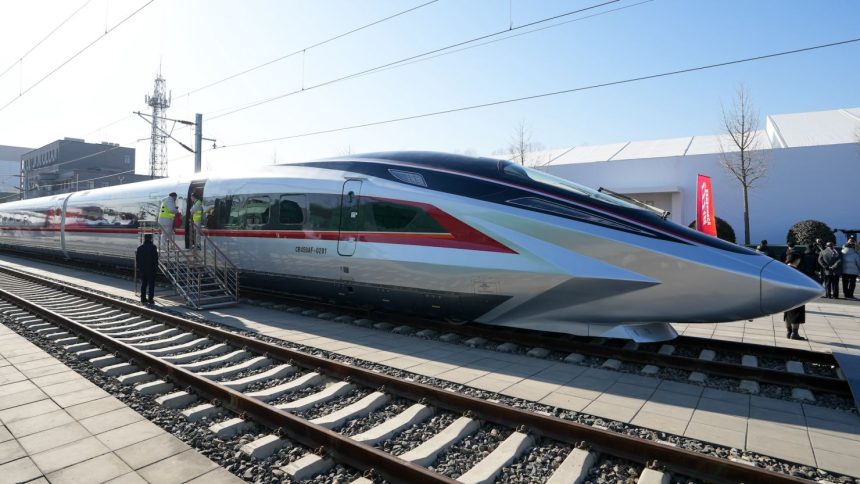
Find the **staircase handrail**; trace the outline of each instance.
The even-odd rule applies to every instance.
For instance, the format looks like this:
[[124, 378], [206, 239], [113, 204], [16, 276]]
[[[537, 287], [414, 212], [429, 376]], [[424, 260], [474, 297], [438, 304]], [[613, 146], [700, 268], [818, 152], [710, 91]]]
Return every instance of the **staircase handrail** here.
[[239, 287], [238, 268], [230, 259], [211, 239], [204, 230], [198, 235], [203, 265], [213, 269], [212, 273], [219, 281], [231, 297], [238, 302], [239, 296]]
[[[164, 237], [162, 232], [159, 238], [159, 245], [161, 249], [159, 256], [159, 265], [161, 266], [162, 272], [168, 276], [177, 291], [192, 305], [196, 306], [196, 302], [199, 298], [199, 286], [200, 288], [199, 276], [195, 279], [189, 269], [192, 265], [193, 260], [193, 256], [187, 252], [182, 250], [175, 241], [168, 237]], [[193, 296], [195, 293], [198, 297]]]

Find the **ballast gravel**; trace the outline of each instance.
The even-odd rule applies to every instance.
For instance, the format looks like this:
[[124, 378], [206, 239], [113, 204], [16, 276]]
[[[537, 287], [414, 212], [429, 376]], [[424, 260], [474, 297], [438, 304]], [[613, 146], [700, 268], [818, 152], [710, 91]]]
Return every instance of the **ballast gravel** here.
[[397, 456], [401, 455], [415, 448], [435, 435], [456, 420], [457, 416], [449, 412], [445, 412], [434, 416], [429, 420], [408, 429], [395, 436], [391, 439], [380, 444], [379, 449]]
[[484, 425], [477, 431], [452, 446], [446, 451], [439, 455], [435, 463], [429, 469], [434, 470], [455, 480], [487, 456], [512, 433], [512, 429], [496, 425]]
[[342, 435], [351, 436], [359, 434], [371, 429], [388, 420], [395, 417], [410, 407], [414, 403], [402, 398], [397, 398], [368, 416], [351, 420], [338, 430]]
[[353, 390], [346, 395], [335, 399], [329, 402], [321, 403], [301, 412], [295, 412], [295, 415], [310, 420], [326, 415], [339, 410], [360, 400], [373, 392], [368, 388], [362, 388], [360, 387]]
[[556, 442], [546, 439], [540, 439], [533, 447], [510, 465], [502, 469], [497, 480], [504, 483], [521, 484], [543, 483], [551, 476], [573, 449], [571, 445]]

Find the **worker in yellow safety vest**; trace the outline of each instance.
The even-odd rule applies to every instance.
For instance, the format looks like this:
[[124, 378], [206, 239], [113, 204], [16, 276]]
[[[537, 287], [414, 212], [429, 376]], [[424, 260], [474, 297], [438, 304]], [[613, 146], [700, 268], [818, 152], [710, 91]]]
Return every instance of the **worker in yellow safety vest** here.
[[191, 241], [192, 247], [200, 248], [200, 235], [202, 232], [203, 204], [197, 194], [191, 194], [192, 207], [190, 209], [193, 226]]
[[171, 241], [174, 241], [174, 221], [175, 217], [178, 212], [176, 201], [178, 195], [174, 192], [171, 192], [168, 197], [164, 198], [161, 202], [159, 213], [158, 222], [165, 237]]

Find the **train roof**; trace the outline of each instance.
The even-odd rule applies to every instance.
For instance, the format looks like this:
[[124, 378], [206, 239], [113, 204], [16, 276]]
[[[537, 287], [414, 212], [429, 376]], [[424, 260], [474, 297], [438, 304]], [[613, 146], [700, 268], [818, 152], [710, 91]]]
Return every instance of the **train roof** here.
[[437, 169], [453, 171], [489, 178], [498, 179], [502, 177], [501, 168], [513, 162], [503, 160], [427, 151], [399, 151], [395, 152], [382, 152], [351, 155], [347, 157], [338, 157], [304, 163], [300, 165], [319, 166], [331, 162], [355, 161], [403, 163], [417, 165], [430, 169]]

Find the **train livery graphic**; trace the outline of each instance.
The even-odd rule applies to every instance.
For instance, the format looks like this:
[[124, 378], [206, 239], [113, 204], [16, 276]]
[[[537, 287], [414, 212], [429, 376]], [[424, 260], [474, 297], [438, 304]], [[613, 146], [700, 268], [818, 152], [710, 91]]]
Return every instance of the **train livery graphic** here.
[[794, 269], [768, 257], [681, 226], [631, 202], [509, 161], [425, 152], [398, 152], [369, 154], [269, 167], [253, 173], [162, 179], [0, 204], [0, 246], [122, 265], [132, 265], [141, 221], [155, 222], [162, 197], [177, 191], [188, 224], [187, 200], [192, 192], [203, 193], [205, 232], [241, 270], [241, 285], [351, 305], [446, 319], [574, 334], [656, 341], [676, 336], [669, 322], [712, 323], [754, 318], [793, 308], [821, 295], [821, 286]]

